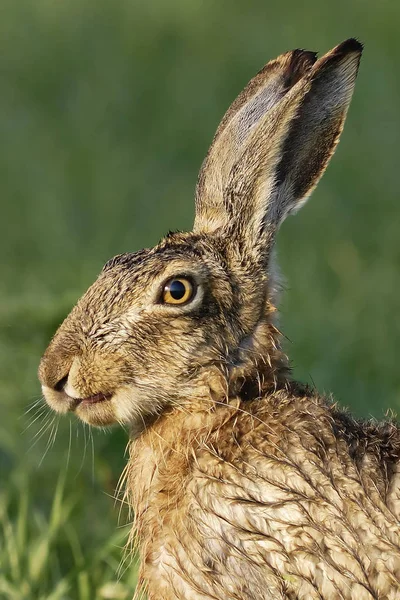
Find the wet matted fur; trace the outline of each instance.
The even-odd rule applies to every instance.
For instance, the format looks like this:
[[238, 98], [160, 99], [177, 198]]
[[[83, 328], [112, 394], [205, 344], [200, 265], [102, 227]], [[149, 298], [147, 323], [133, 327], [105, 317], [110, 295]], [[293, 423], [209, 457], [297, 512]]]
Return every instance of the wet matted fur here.
[[154, 248], [113, 258], [57, 331], [40, 364], [39, 375], [47, 403], [58, 412], [72, 411], [91, 425], [127, 424], [131, 432], [129, 463], [124, 476], [125, 494], [137, 518], [131, 536], [137, 536], [141, 557], [140, 590], [145, 590], [151, 600], [194, 599], [278, 600], [283, 599], [400, 599], [400, 482], [399, 467], [400, 433], [396, 424], [358, 422], [327, 399], [291, 379], [287, 360], [280, 348], [280, 334], [276, 324], [277, 281], [273, 262], [275, 236], [283, 219], [303, 204], [323, 173], [339, 139], [353, 91], [362, 47], [351, 38], [318, 60], [314, 53], [296, 49], [268, 63], [250, 82], [224, 115], [200, 172], [196, 192], [196, 216], [192, 233], [170, 233]]

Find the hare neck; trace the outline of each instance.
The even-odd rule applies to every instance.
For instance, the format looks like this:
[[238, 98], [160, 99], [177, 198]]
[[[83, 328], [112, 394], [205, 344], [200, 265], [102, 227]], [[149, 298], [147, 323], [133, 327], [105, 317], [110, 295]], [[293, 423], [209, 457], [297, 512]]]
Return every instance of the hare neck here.
[[[140, 531], [148, 518], [149, 508], [157, 506], [157, 511], [161, 513], [164, 502], [169, 505], [179, 498], [181, 485], [193, 459], [190, 452], [203, 444], [210, 435], [221, 427], [232, 417], [232, 413], [240, 403], [239, 399], [218, 403], [211, 399], [204, 399], [192, 402], [186, 406], [172, 408], [160, 417], [138, 437], [129, 441], [129, 461], [127, 467], [126, 479], [130, 503], [134, 509]], [[151, 502], [154, 496], [155, 503]]]
[[[141, 561], [138, 590], [146, 588], [150, 598], [164, 598], [158, 585], [159, 578], [156, 573], [160, 566], [167, 558], [168, 548], [179, 533], [181, 525], [180, 516], [188, 500], [188, 495], [185, 490], [195, 464], [196, 449], [205, 442], [210, 435], [221, 427], [232, 417], [232, 413], [239, 404], [239, 400], [229, 402], [224, 406], [216, 406], [214, 402], [202, 399], [202, 403], [191, 404], [190, 411], [186, 408], [175, 408], [163, 415], [136, 439], [129, 441], [129, 461], [126, 468], [126, 477], [121, 478], [126, 482], [125, 496], [135, 518], [132, 528], [129, 543], [139, 546]], [[154, 589], [149, 589], [149, 582]]]

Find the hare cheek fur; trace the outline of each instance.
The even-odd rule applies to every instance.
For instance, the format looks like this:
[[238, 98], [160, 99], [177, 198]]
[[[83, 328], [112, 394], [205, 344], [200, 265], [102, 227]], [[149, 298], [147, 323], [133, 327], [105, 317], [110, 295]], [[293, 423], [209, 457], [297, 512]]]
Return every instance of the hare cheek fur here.
[[[238, 600], [315, 599], [395, 600], [400, 595], [400, 430], [395, 423], [358, 422], [312, 390], [292, 381], [276, 324], [277, 280], [273, 265], [274, 242], [281, 222], [304, 203], [325, 169], [339, 139], [354, 88], [362, 47], [356, 40], [347, 40], [317, 61], [315, 53], [294, 49], [267, 64], [249, 83], [224, 115], [200, 172], [196, 190], [196, 216], [192, 233], [171, 233], [154, 248], [113, 258], [57, 331], [41, 361], [39, 375], [47, 403], [58, 412], [72, 412], [93, 426], [119, 422], [131, 426], [130, 459], [122, 479], [126, 496], [137, 518], [131, 536], [139, 542], [142, 561], [137, 597], [145, 589], [150, 600], [234, 598]], [[192, 295], [181, 306], [164, 300], [165, 283], [176, 277], [192, 282]]]

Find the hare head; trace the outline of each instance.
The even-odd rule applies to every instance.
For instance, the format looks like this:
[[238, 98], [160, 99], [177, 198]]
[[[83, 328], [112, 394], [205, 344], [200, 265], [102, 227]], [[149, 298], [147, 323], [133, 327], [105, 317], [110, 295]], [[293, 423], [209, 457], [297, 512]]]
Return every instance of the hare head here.
[[58, 412], [74, 411], [82, 420], [94, 425], [105, 425], [117, 422], [129, 424], [136, 433], [165, 410], [212, 398], [223, 400], [235, 394], [257, 397], [262, 387], [282, 385], [287, 377], [287, 363], [279, 348], [279, 335], [274, 323], [277, 282], [273, 266], [273, 249], [277, 230], [287, 215], [295, 211], [304, 203], [323, 173], [339, 139], [353, 91], [362, 48], [356, 40], [350, 38], [317, 61], [315, 53], [299, 50], [289, 52], [268, 63], [248, 84], [223, 117], [201, 169], [196, 190], [196, 211], [193, 231], [188, 233], [170, 233], [154, 248], [116, 256], [107, 263], [99, 276], [59, 328], [42, 358], [38, 373], [48, 405]]

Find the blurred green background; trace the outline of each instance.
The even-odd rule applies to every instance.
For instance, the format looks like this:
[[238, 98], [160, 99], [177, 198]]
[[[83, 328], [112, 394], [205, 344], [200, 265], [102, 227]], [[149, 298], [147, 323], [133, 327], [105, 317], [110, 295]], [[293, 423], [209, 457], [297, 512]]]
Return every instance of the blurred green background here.
[[46, 412], [23, 414], [41, 394], [35, 374], [40, 356], [55, 329], [110, 256], [154, 244], [169, 228], [190, 229], [193, 218], [193, 193], [198, 170], [223, 112], [252, 75], [269, 59], [296, 46], [324, 52], [347, 37], [356, 36], [366, 44], [355, 94], [341, 143], [329, 169], [307, 206], [283, 226], [279, 240], [280, 263], [288, 282], [281, 306], [281, 325], [288, 338], [286, 345], [297, 376], [329, 392], [358, 415], [382, 417], [387, 410], [400, 408], [400, 370], [397, 363], [400, 334], [400, 211], [397, 186], [400, 121], [399, 35], [400, 4], [392, 0], [352, 0], [323, 3], [312, 0], [282, 2], [187, 0], [64, 0], [2, 0], [0, 8], [0, 397], [0, 599], [56, 599], [131, 598], [135, 584], [136, 564], [116, 574], [126, 530], [118, 527], [118, 507], [111, 498], [124, 463], [125, 431], [90, 432], [72, 419], [60, 420], [57, 436]]

